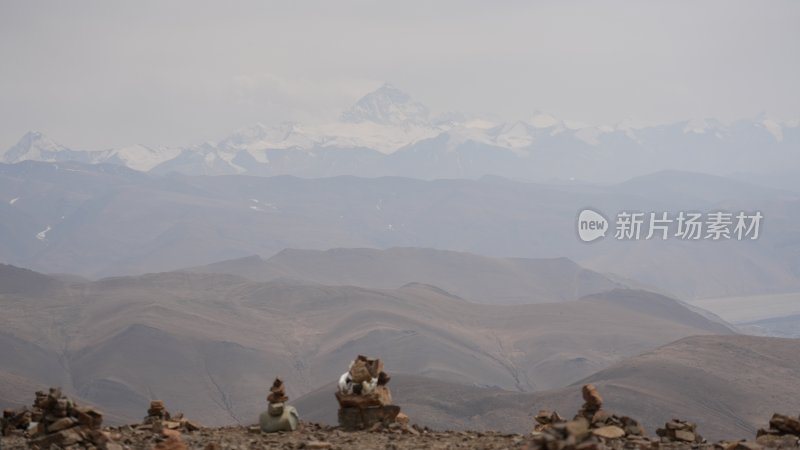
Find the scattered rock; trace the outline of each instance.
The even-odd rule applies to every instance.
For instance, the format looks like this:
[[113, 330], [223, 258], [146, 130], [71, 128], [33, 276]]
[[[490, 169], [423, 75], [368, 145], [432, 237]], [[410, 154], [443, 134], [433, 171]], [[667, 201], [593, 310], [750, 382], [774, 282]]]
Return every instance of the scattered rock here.
[[402, 425], [409, 425], [409, 424], [410, 419], [409, 418], [406, 414], [401, 412], [400, 414], [399, 412], [395, 419], [397, 423], [399, 423]]
[[159, 443], [154, 447], [153, 446], [154, 450], [188, 450], [186, 445], [183, 441], [180, 436], [171, 436]]
[[8, 436], [12, 435], [14, 431], [26, 432], [30, 427], [33, 422], [32, 415], [33, 413], [27, 408], [21, 408], [23, 409], [15, 410], [7, 409], [3, 411], [2, 417], [2, 421], [0, 421], [0, 435], [4, 436]]
[[147, 414], [142, 423], [135, 427], [140, 430], [149, 430], [155, 433], [162, 433], [163, 429], [174, 430], [178, 430], [186, 432], [201, 430], [201, 426], [185, 418], [182, 413], [172, 414], [166, 409], [165, 404], [162, 400], [152, 400], [148, 409]]
[[539, 432], [543, 431], [549, 427], [553, 424], [558, 423], [565, 422], [564, 418], [558, 414], [558, 412], [546, 410], [540, 410], [534, 418], [537, 423], [534, 426], [534, 432]]
[[[566, 420], [556, 412], [542, 410], [536, 415], [534, 431], [528, 436], [488, 432], [434, 432], [411, 425], [408, 416], [393, 404], [362, 408], [340, 407], [340, 421], [358, 427], [371, 422], [368, 433], [348, 433], [336, 428], [307, 422], [294, 433], [278, 433], [272, 436], [261, 435], [261, 427], [244, 426], [203, 429], [196, 433], [182, 434], [187, 428], [196, 429], [181, 415], [169, 415], [161, 401], [151, 410], [171, 419], [156, 420], [158, 414], [150, 414], [153, 423], [134, 426], [102, 427], [103, 415], [91, 407], [77, 405], [54, 387], [45, 397], [38, 393], [33, 407], [4, 411], [2, 424], [5, 436], [0, 443], [5, 450], [186, 450], [190, 449], [217, 450], [242, 450], [260, 448], [297, 449], [384, 448], [397, 450], [415, 448], [454, 449], [459, 448], [569, 450], [760, 450], [768, 449], [800, 450], [800, 437], [797, 433], [800, 418], [778, 414], [773, 415], [768, 428], [759, 430], [756, 440], [724, 441], [712, 444], [703, 440], [693, 423], [677, 419], [668, 422], [656, 432], [660, 439], [648, 439], [640, 423], [629, 417], [616, 415], [602, 409], [602, 401], [596, 389], [585, 388], [585, 403], [573, 420]], [[284, 398], [286, 393], [281, 380], [269, 390], [273, 400]], [[282, 413], [288, 405], [279, 402], [271, 404], [267, 413]], [[25, 430], [16, 428], [16, 423], [23, 423], [34, 417], [40, 418], [39, 422], [31, 421]], [[369, 371], [382, 366], [366, 362], [362, 365]]]
[[573, 420], [565, 423], [565, 430], [568, 437], [570, 436], [576, 438], [576, 440], [582, 440], [588, 435], [590, 428], [590, 423], [584, 418], [580, 417]]
[[703, 438], [696, 432], [696, 424], [678, 419], [674, 419], [665, 424], [664, 428], [657, 429], [656, 434], [661, 438], [662, 442], [675, 442], [698, 443], [703, 442]]
[[744, 440], [746, 441], [740, 441], [733, 444], [725, 450], [762, 450], [763, 446], [755, 442]]

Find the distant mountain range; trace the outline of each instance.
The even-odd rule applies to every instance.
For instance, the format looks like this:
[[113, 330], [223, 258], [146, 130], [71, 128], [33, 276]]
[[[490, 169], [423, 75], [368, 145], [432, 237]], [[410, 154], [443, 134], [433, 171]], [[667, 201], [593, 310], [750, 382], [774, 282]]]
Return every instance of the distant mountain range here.
[[538, 259], [524, 258], [494, 258], [465, 253], [421, 248], [394, 248], [386, 250], [366, 249], [338, 249], [323, 251], [287, 249], [266, 260], [255, 256], [221, 262], [184, 270], [202, 273], [221, 273], [241, 276], [251, 280], [265, 282], [283, 279], [301, 280], [323, 284], [360, 286], [375, 289], [397, 288], [410, 283], [423, 283], [436, 286], [472, 302], [487, 304], [511, 304], [544, 303], [574, 300], [588, 295], [626, 286], [598, 273], [585, 269], [567, 258]]
[[711, 119], [686, 121], [647, 127], [625, 122], [610, 126], [587, 126], [539, 113], [527, 120], [504, 122], [484, 116], [455, 113], [436, 116], [425, 106], [391, 85], [387, 84], [361, 98], [334, 123], [312, 125], [295, 123], [284, 123], [268, 126], [260, 124], [241, 129], [217, 142], [209, 142], [182, 148], [133, 146], [101, 150], [71, 149], [38, 132], [29, 132], [15, 145], [5, 151], [0, 160], [6, 163], [26, 161], [101, 163], [119, 164], [137, 170], [157, 173], [208, 174], [294, 175], [304, 177], [347, 175], [368, 176], [400, 176], [429, 179], [444, 178], [477, 178], [488, 174], [524, 180], [547, 181], [551, 180], [618, 181], [664, 169], [691, 170], [720, 175], [785, 171], [800, 168], [800, 121], [781, 122], [762, 116], [727, 124]]
[[[636, 281], [642, 286], [686, 299], [800, 291], [800, 195], [719, 177], [683, 172], [663, 172], [608, 186], [572, 184], [534, 184], [489, 177], [478, 180], [422, 180], [392, 177], [374, 178], [341, 177], [310, 179], [287, 177], [155, 175], [107, 164], [24, 162], [0, 167], [0, 261], [49, 273], [70, 273], [91, 277], [173, 270], [255, 255], [270, 257], [288, 248], [315, 250], [408, 247], [448, 250], [496, 257], [569, 258], [594, 271]], [[763, 234], [757, 241], [700, 241], [662, 240], [618, 241], [611, 237], [587, 246], [576, 237], [576, 213], [587, 205], [611, 215], [621, 210], [658, 211], [760, 210], [765, 217]], [[350, 277], [362, 283], [369, 272], [373, 283], [401, 281], [406, 264], [415, 265], [424, 251], [388, 251], [384, 254], [367, 250], [316, 255], [343, 269], [339, 272], [325, 266], [315, 273], [302, 260], [303, 252], [285, 253], [267, 266], [296, 257], [296, 265], [284, 268], [291, 274], [304, 274], [324, 283], [332, 276]], [[555, 295], [521, 283], [494, 292], [507, 303], [524, 294], [529, 298]], [[498, 267], [521, 268], [525, 262], [473, 258], [467, 259], [490, 273]], [[450, 254], [430, 252], [424, 259], [441, 262], [437, 279], [447, 279]], [[258, 272], [260, 264], [256, 259], [249, 270]], [[573, 267], [576, 278], [587, 274]]]

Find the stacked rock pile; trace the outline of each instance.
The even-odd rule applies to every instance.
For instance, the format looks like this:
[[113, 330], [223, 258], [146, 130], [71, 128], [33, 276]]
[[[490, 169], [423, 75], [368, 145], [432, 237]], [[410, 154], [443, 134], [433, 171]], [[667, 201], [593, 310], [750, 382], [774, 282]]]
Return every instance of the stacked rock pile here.
[[336, 398], [339, 403], [338, 420], [340, 427], [345, 430], [355, 430], [370, 429], [381, 424], [386, 425], [396, 422], [400, 411], [400, 407], [392, 404], [391, 392], [387, 385], [391, 378], [384, 370], [383, 363], [380, 359], [359, 355], [351, 364], [348, 371], [340, 377]]
[[268, 409], [259, 416], [259, 426], [261, 430], [265, 432], [292, 431], [296, 430], [299, 424], [299, 416], [295, 408], [286, 404], [288, 398], [283, 381], [279, 378], [276, 378], [267, 397]]
[[156, 421], [167, 420], [171, 420], [171, 415], [166, 409], [164, 402], [161, 400], [154, 400], [150, 402], [150, 405], [147, 411], [147, 415], [144, 419], [143, 423], [152, 423]]
[[147, 411], [147, 416], [145, 416], [142, 423], [136, 426], [137, 429], [150, 429], [157, 433], [161, 433], [163, 429], [182, 431], [186, 431], [190, 432], [199, 430], [201, 426], [185, 418], [182, 413], [172, 414], [166, 409], [165, 404], [162, 400], [152, 400]]
[[636, 421], [629, 417], [611, 414], [602, 409], [603, 400], [599, 393], [594, 385], [589, 384], [582, 387], [584, 403], [576, 416], [569, 422], [557, 413], [544, 410], [539, 412], [535, 417], [536, 423], [532, 435], [532, 447], [541, 449], [556, 450], [583, 449], [587, 450], [603, 448], [615, 441], [624, 441], [624, 445], [630, 448], [649, 448], [652, 442], [646, 437], [642, 426]]
[[45, 395], [41, 392], [37, 392], [34, 409], [39, 409], [41, 413], [35, 430], [30, 433], [29, 447], [37, 449], [47, 449], [54, 446], [67, 449], [94, 448], [105, 450], [117, 450], [123, 448], [111, 439], [109, 434], [101, 430], [104, 415], [90, 406], [79, 406], [61, 392], [60, 388], [50, 388], [49, 393]]
[[4, 410], [0, 419], [0, 436], [9, 436], [15, 433], [22, 435], [27, 435], [35, 431], [37, 424], [41, 421], [43, 414], [43, 408], [49, 395], [43, 391], [36, 391], [35, 398], [32, 408], [25, 407], [17, 409], [8, 409]]

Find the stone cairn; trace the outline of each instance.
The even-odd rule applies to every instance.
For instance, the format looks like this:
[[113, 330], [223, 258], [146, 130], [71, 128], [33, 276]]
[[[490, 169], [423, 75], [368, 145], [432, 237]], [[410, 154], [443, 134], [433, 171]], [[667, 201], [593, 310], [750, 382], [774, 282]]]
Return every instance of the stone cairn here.
[[613, 441], [624, 440], [626, 448], [649, 448], [651, 443], [645, 435], [644, 430], [638, 422], [630, 417], [611, 414], [602, 409], [603, 400], [599, 393], [594, 385], [589, 384], [582, 387], [584, 403], [578, 413], [573, 419], [568, 421], [556, 412], [542, 410], [535, 417], [536, 424], [532, 434], [531, 449], [564, 450], [583, 449], [588, 450], [605, 448]]
[[279, 404], [288, 402], [289, 398], [286, 394], [285, 386], [283, 382], [280, 378], [276, 378], [273, 383], [270, 389], [270, 393], [267, 397], [267, 402], [270, 404]]
[[164, 429], [168, 430], [185, 431], [198, 431], [201, 427], [197, 424], [185, 418], [182, 413], [172, 414], [166, 409], [165, 404], [162, 400], [152, 400], [147, 411], [147, 416], [145, 416], [141, 424], [135, 427], [136, 429], [143, 430], [149, 429], [155, 432], [163, 434]]
[[155, 450], [186, 450], [187, 447], [182, 438], [182, 433], [197, 431], [201, 429], [199, 425], [185, 418], [182, 413], [171, 414], [167, 409], [163, 400], [151, 400], [146, 415], [140, 424], [124, 427], [134, 434], [142, 435], [140, 434], [151, 435], [155, 439], [156, 445], [152, 448]]
[[705, 440], [696, 432], [696, 424], [686, 421], [678, 419], [674, 419], [664, 425], [665, 426], [656, 430], [656, 434], [661, 438], [661, 442], [666, 443], [673, 442], [696, 443], [701, 443]]
[[36, 391], [35, 398], [32, 408], [25, 407], [18, 409], [7, 409], [3, 411], [0, 421], [0, 436], [9, 436], [13, 434], [26, 435], [36, 431], [37, 424], [41, 421], [43, 414], [43, 408], [49, 395], [43, 391]]
[[339, 426], [345, 430], [352, 430], [375, 429], [395, 423], [410, 429], [407, 416], [400, 414], [400, 407], [392, 404], [392, 398], [391, 393], [387, 385], [391, 378], [384, 370], [383, 362], [379, 359], [359, 355], [351, 364], [349, 370], [340, 377], [336, 398], [339, 404], [338, 417]]
[[769, 428], [765, 429], [758, 429], [756, 442], [764, 447], [785, 448], [795, 448], [800, 447], [800, 416], [796, 417], [775, 413], [769, 422]]
[[295, 408], [286, 404], [289, 399], [286, 393], [285, 386], [283, 382], [280, 378], [276, 378], [267, 397], [268, 409], [259, 416], [259, 427], [262, 432], [292, 431], [296, 430], [299, 424], [299, 416]]
[[147, 415], [144, 419], [144, 423], [150, 423], [161, 420], [171, 420], [171, 415], [166, 409], [163, 400], [154, 400], [150, 402], [150, 405], [147, 411]]
[[60, 388], [50, 388], [47, 394], [41, 391], [37, 392], [32, 411], [28, 410], [31, 420], [28, 424], [29, 446], [35, 449], [48, 449], [53, 446], [66, 449], [93, 448], [105, 450], [117, 450], [122, 448], [118, 444], [112, 441], [108, 433], [101, 430], [103, 417], [100, 412], [89, 406], [79, 406], [70, 399], [62, 394]]

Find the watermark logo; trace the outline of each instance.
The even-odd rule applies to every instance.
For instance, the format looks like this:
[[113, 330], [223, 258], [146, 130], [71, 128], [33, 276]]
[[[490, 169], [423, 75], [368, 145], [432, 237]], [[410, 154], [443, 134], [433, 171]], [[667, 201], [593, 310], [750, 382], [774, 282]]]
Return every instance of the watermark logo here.
[[609, 227], [609, 221], [601, 214], [591, 209], [585, 209], [579, 212], [577, 226], [579, 239], [585, 242], [591, 242], [601, 238], [605, 237]]
[[[661, 240], [674, 239], [690, 241], [695, 240], [709, 240], [713, 241], [726, 240], [753, 240], [758, 239], [763, 218], [761, 211], [749, 212], [741, 211], [734, 213], [725, 211], [697, 212], [681, 211], [675, 214], [668, 212], [654, 212], [620, 211], [615, 217], [613, 238], [617, 240]], [[611, 225], [601, 213], [588, 208], [580, 211], [577, 220], [578, 238], [584, 242], [591, 242], [606, 236], [607, 231]]]

